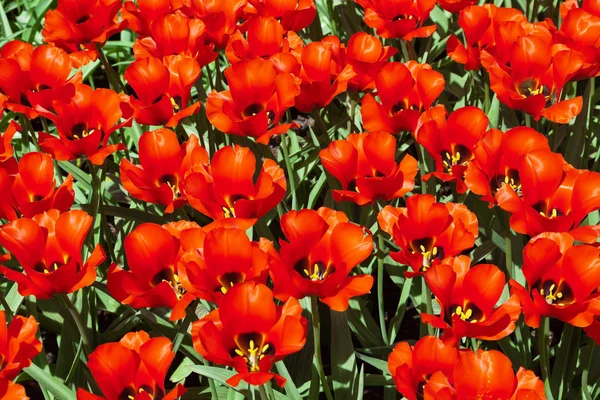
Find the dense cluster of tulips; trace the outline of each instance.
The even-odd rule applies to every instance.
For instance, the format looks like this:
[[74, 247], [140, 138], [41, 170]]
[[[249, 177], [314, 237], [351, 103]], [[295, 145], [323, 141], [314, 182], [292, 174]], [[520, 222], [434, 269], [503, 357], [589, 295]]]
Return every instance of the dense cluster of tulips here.
[[1, 9], [5, 35], [0, 40], [0, 301], [0, 399], [156, 400], [181, 398], [360, 399], [502, 400], [600, 398], [600, 326], [600, 153], [596, 77], [600, 72], [600, 0], [561, 1], [389, 0], [320, 1], [306, 0], [60, 0]]

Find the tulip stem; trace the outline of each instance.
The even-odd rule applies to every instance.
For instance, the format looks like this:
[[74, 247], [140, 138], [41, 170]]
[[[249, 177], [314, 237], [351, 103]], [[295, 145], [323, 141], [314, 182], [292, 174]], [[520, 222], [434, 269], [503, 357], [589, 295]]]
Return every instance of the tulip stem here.
[[120, 79], [119, 74], [114, 70], [112, 66], [109, 62], [100, 44], [96, 44], [95, 46], [98, 53], [99, 57], [101, 63], [105, 69], [109, 82], [113, 89], [113, 90], [122, 92], [127, 94], [125, 88], [122, 83]]
[[261, 400], [270, 400], [265, 388], [265, 384], [264, 384], [257, 387], [260, 397]]
[[377, 270], [377, 289], [378, 303], [379, 321], [383, 340], [386, 344], [388, 342], [388, 338], [385, 320], [384, 301], [383, 285], [384, 271], [384, 261], [385, 255], [384, 250], [384, 239], [380, 231], [378, 237]]
[[86, 327], [84, 324], [78, 311], [70, 299], [67, 294], [58, 295], [62, 300], [66, 308], [69, 312], [80, 334], [83, 347], [87, 357], [92, 353], [92, 349], [90, 345], [89, 339], [87, 335]]
[[291, 163], [289, 151], [288, 146], [288, 135], [282, 135], [281, 139], [281, 147], [288, 176], [288, 180], [290, 185], [290, 190], [292, 198], [292, 210], [298, 210], [298, 204], [296, 190], [296, 180], [294, 174], [294, 170]]
[[511, 232], [510, 221], [510, 217], [506, 212], [505, 217], [505, 245], [506, 267], [507, 273], [509, 274], [509, 278], [517, 280], [516, 273], [513, 263], [512, 258], [512, 251]]
[[314, 359], [316, 363], [317, 371], [323, 387], [325, 395], [328, 400], [333, 400], [333, 399], [325, 374], [322, 361], [321, 349], [320, 326], [320, 320], [318, 308], [318, 298], [315, 296], [311, 296], [311, 308], [313, 327], [314, 355]]
[[549, 319], [546, 317], [541, 317], [540, 324], [537, 332], [538, 338], [538, 349], [540, 357], [540, 364], [542, 373], [542, 377], [545, 382], [546, 387], [548, 387], [549, 371]]

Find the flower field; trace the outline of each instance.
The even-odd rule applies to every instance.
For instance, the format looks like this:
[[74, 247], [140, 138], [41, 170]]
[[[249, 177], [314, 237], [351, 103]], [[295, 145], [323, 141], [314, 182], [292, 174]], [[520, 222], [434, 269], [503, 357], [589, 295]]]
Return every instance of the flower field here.
[[600, 96], [600, 0], [4, 0], [0, 5], [0, 400], [173, 400], [178, 399], [251, 400], [600, 400]]

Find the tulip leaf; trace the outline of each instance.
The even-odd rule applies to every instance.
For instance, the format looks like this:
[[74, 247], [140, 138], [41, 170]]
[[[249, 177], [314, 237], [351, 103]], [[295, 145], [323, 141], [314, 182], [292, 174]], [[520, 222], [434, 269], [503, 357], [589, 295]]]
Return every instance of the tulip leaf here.
[[301, 400], [302, 398], [298, 390], [283, 361], [279, 361], [275, 363], [275, 366], [279, 375], [286, 379], [286, 383], [284, 388], [288, 397], [292, 400]]
[[34, 363], [24, 370], [29, 376], [39, 383], [41, 387], [47, 390], [54, 395], [57, 399], [64, 400], [76, 400], [75, 392], [68, 389], [59, 379], [55, 378], [49, 373], [43, 370]]
[[345, 398], [356, 398], [357, 385], [358, 383], [355, 378], [358, 376], [358, 371], [346, 312], [338, 312], [331, 309], [331, 333], [332, 337], [331, 358], [331, 366], [333, 382], [333, 390], [336, 398], [344, 399]]

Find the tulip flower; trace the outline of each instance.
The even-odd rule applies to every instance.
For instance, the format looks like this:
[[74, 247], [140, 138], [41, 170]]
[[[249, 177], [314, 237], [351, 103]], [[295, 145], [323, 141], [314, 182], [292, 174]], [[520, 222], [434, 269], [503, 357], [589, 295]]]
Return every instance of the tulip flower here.
[[186, 143], [180, 145], [175, 132], [167, 129], [159, 129], [154, 131], [143, 133], [138, 144], [140, 165], [134, 165], [127, 159], [121, 160], [120, 171], [122, 183], [125, 189], [134, 197], [147, 202], [165, 205], [165, 213], [170, 213], [175, 209], [188, 203], [182, 190], [182, 182], [185, 175], [195, 163], [208, 164], [208, 155], [205, 149], [198, 144], [198, 137], [192, 134]]
[[249, 5], [255, 9], [246, 9], [245, 11], [251, 14], [255, 13], [263, 17], [268, 17], [280, 20], [283, 27], [286, 31], [299, 31], [309, 26], [317, 15], [317, 10], [314, 0], [249, 0]]
[[164, 382], [169, 368], [175, 356], [172, 350], [173, 346], [170, 340], [164, 337], [151, 338], [145, 331], [129, 332], [118, 342], [106, 343], [98, 346], [90, 356], [87, 365], [95, 381], [105, 397], [102, 397], [92, 394], [81, 388], [77, 390], [77, 400], [91, 400], [152, 399], [175, 400], [185, 393], [185, 388], [180, 384], [167, 393]]
[[434, 265], [442, 263], [444, 259], [456, 256], [473, 246], [478, 235], [478, 224], [477, 217], [463, 205], [449, 202], [445, 204], [436, 202], [434, 197], [430, 195], [414, 195], [407, 198], [405, 208], [397, 208], [387, 205], [378, 215], [379, 228], [391, 235], [395, 243], [400, 247], [400, 251], [390, 253], [391, 258], [401, 264], [410, 266], [413, 271], [408, 271], [404, 274], [408, 277], [421, 275]]
[[192, 337], [195, 350], [208, 360], [217, 364], [233, 367], [237, 374], [227, 380], [228, 384], [235, 387], [243, 380], [252, 385], [262, 385], [273, 379], [282, 387], [285, 383], [285, 379], [277, 374], [270, 372], [275, 362], [282, 360], [285, 356], [300, 351], [305, 344], [307, 331], [307, 321], [302, 315], [302, 309], [296, 298], [290, 298], [280, 306], [275, 305], [272, 291], [265, 285], [249, 282], [236, 285], [229, 289], [222, 299], [218, 308], [192, 325]]
[[266, 158], [255, 181], [256, 159], [250, 149], [237, 146], [225, 147], [217, 151], [208, 167], [196, 163], [192, 170], [183, 181], [183, 188], [190, 205], [203, 214], [219, 222], [227, 223], [243, 229], [247, 229], [279, 203], [284, 197], [286, 190], [286, 183], [283, 170], [271, 159]]
[[375, 86], [379, 99], [378, 103], [372, 94], [368, 94], [363, 97], [361, 108], [364, 128], [369, 132], [384, 131], [391, 133], [399, 133], [405, 130], [412, 132], [416, 129], [419, 117], [422, 112], [429, 109], [444, 89], [445, 81], [442, 74], [434, 70], [427, 64], [418, 64], [412, 60], [406, 64], [391, 62], [385, 65], [375, 77]]
[[105, 260], [105, 255], [101, 246], [97, 245], [86, 261], [82, 259], [81, 252], [85, 239], [92, 224], [92, 217], [83, 211], [77, 210], [68, 211], [62, 214], [54, 209], [31, 218], [22, 218], [14, 220], [0, 228], [0, 244], [10, 252], [19, 262], [22, 268], [22, 273], [4, 266], [0, 266], [0, 272], [8, 279], [17, 283], [19, 292], [23, 296], [33, 295], [39, 299], [47, 299], [57, 294], [68, 294], [90, 285], [96, 280], [96, 267]]
[[346, 140], [333, 141], [327, 148], [320, 151], [320, 158], [326, 170], [341, 182], [343, 190], [332, 190], [335, 201], [351, 201], [361, 205], [369, 204], [377, 200], [389, 201], [402, 196], [413, 189], [415, 177], [418, 171], [417, 160], [406, 154], [399, 164], [395, 162], [396, 140], [391, 134], [384, 132], [376, 132], [372, 133], [350, 134]]
[[282, 240], [280, 252], [270, 249], [270, 273], [273, 281], [275, 297], [283, 301], [293, 297], [300, 299], [306, 296], [316, 296], [334, 311], [345, 311], [348, 307], [348, 300], [353, 297], [369, 293], [373, 283], [373, 277], [369, 275], [350, 276], [351, 271], [371, 254], [373, 249], [372, 237], [364, 232], [362, 228], [350, 222], [344, 213], [322, 207], [318, 211], [310, 210], [292, 211], [284, 215], [281, 220], [281, 227], [287, 241]]
[[[11, 380], [15, 379], [21, 371], [31, 365], [32, 359], [40, 353], [42, 349], [42, 342], [37, 339], [38, 323], [33, 316], [26, 318], [22, 316], [15, 316], [7, 326], [6, 316], [4, 311], [0, 310], [0, 359], [2, 359], [0, 366], [0, 381]], [[0, 394], [2, 391], [2, 384], [0, 384]], [[16, 390], [15, 388], [10, 390]]]

